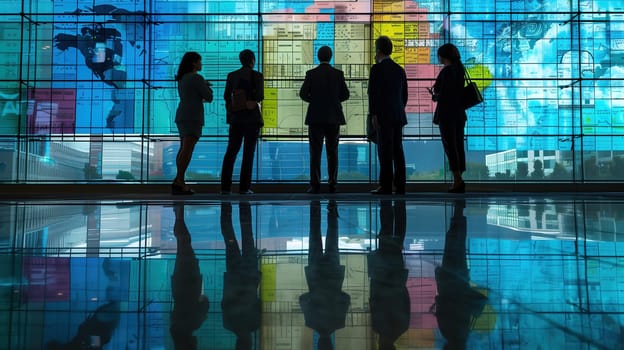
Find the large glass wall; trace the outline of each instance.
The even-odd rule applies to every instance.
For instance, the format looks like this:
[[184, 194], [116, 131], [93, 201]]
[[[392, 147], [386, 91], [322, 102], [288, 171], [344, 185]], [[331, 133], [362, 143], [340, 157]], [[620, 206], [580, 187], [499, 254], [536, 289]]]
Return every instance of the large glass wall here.
[[297, 95], [306, 71], [318, 64], [316, 49], [328, 44], [335, 52], [331, 63], [344, 71], [352, 97], [343, 104], [348, 123], [341, 130], [340, 181], [375, 181], [377, 176], [376, 147], [364, 138], [367, 109], [367, 78], [373, 59], [373, 41], [380, 35], [388, 35], [394, 43], [393, 59], [406, 69], [409, 81], [408, 123], [404, 134], [409, 181], [444, 181], [449, 176], [437, 128], [431, 122], [434, 106], [425, 88], [431, 86], [440, 69], [435, 50], [446, 41], [457, 44], [470, 75], [483, 91], [486, 102], [469, 110], [466, 137], [468, 167], [466, 179], [477, 181], [554, 181], [575, 182], [624, 180], [624, 4], [619, 0], [508, 0], [458, 1], [452, 0], [356, 1], [216, 1], [164, 1], [0, 0], [0, 182], [9, 183], [130, 181], [150, 184], [173, 179], [179, 140], [173, 119], [178, 100], [173, 77], [183, 53], [196, 50], [204, 57], [202, 75], [213, 83], [216, 99], [206, 106], [206, 124], [188, 173], [190, 181], [209, 182], [218, 180], [227, 137], [223, 90], [227, 73], [239, 67], [238, 52], [247, 47], [257, 53], [257, 67], [265, 76], [264, 126], [256, 155], [254, 182], [308, 182], [307, 130], [304, 121], [306, 105]]

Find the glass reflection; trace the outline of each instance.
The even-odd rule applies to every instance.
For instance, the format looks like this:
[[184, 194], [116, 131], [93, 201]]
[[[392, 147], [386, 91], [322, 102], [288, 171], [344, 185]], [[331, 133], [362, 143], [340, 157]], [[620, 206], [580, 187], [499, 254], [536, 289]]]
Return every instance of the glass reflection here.
[[235, 350], [252, 349], [253, 339], [251, 334], [260, 328], [261, 316], [261, 303], [258, 292], [261, 274], [259, 268], [259, 253], [255, 246], [255, 241], [253, 237], [251, 207], [249, 202], [239, 202], [239, 218], [242, 244], [240, 249], [235, 233], [232, 221], [232, 203], [222, 201], [220, 218], [221, 232], [226, 246], [226, 270], [223, 277], [223, 297], [221, 302], [223, 322], [223, 327], [236, 335], [236, 341]]
[[122, 273], [119, 261], [115, 261], [108, 259], [102, 259], [101, 267], [107, 280], [105, 291], [105, 296], [103, 302], [82, 321], [78, 327], [76, 333], [70, 341], [65, 343], [55, 340], [48, 342], [46, 348], [48, 350], [60, 350], [103, 349], [111, 340], [120, 322], [121, 314], [120, 304], [122, 291], [120, 282]]
[[466, 349], [469, 334], [477, 319], [481, 314], [487, 302], [487, 297], [470, 285], [470, 279], [466, 256], [467, 221], [463, 211], [465, 207], [465, 200], [458, 199], [454, 201], [454, 208], [448, 231], [446, 232], [442, 265], [435, 268], [435, 277], [438, 293], [435, 298], [434, 311], [440, 332], [446, 340], [445, 349], [453, 350]]
[[[509, 196], [466, 199], [466, 203], [451, 198], [359, 201], [351, 198], [336, 202], [302, 200], [217, 203], [197, 200], [183, 204], [148, 202], [63, 203], [29, 202], [2, 205], [3, 252], [0, 256], [0, 302], [3, 308], [0, 324], [7, 331], [0, 341], [8, 349], [233, 349], [239, 335], [239, 348], [256, 349], [333, 347], [337, 349], [448, 348], [514, 347], [558, 349], [565, 346], [613, 349], [622, 347], [624, 295], [619, 287], [622, 273], [622, 199], [616, 195], [604, 195], [588, 198], [526, 196], [510, 200]], [[257, 247], [267, 248], [259, 261]]]
[[210, 304], [208, 298], [203, 294], [202, 275], [199, 268], [199, 263], [191, 243], [191, 236], [185, 222], [184, 204], [177, 201], [174, 205], [175, 220], [174, 225], [174, 233], [177, 248], [173, 275], [171, 277], [171, 287], [173, 302], [173, 309], [170, 315], [170, 332], [175, 350], [192, 350], [197, 349], [197, 338], [192, 334], [200, 328], [207, 317]]
[[370, 280], [370, 295], [369, 300], [373, 330], [378, 334], [379, 350], [391, 350], [396, 349], [394, 344], [400, 336], [408, 330], [410, 321], [410, 298], [406, 284], [408, 279], [408, 271], [405, 267], [403, 248], [406, 231], [406, 205], [404, 200], [393, 201], [384, 199], [380, 204], [380, 223], [379, 242], [376, 250], [368, 254], [368, 268]]
[[304, 268], [308, 291], [299, 297], [299, 302], [305, 318], [305, 325], [315, 331], [314, 336], [317, 350], [334, 349], [332, 336], [335, 331], [345, 327], [345, 320], [350, 304], [350, 296], [341, 289], [345, 278], [345, 266], [340, 264], [340, 258], [338, 246], [338, 208], [335, 200], [330, 200], [327, 205], [326, 217], [327, 227], [324, 252], [321, 231], [321, 204], [319, 200], [310, 201], [308, 265]]

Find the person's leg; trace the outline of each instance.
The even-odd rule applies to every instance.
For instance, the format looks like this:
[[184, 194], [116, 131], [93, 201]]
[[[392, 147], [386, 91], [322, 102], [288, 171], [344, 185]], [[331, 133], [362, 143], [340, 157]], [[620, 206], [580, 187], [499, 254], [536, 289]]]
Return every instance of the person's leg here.
[[406, 221], [407, 223], [406, 214], [406, 205], [405, 201], [401, 200], [395, 200], [393, 209], [394, 217], [394, 236], [400, 239], [401, 248], [406, 234]]
[[379, 243], [378, 250], [382, 252], [387, 252], [389, 253], [397, 251], [396, 247], [392, 238], [394, 230], [394, 214], [391, 200], [382, 200], [379, 204], [379, 208], [380, 228], [378, 236], [379, 238]]
[[393, 148], [392, 155], [393, 153], [394, 176], [394, 183], [396, 190], [397, 194], [404, 194], [406, 187], [406, 169], [404, 152], [403, 145], [403, 128], [397, 125], [393, 130]]
[[456, 136], [457, 129], [456, 125], [450, 124], [451, 125], [444, 124], [440, 124], [439, 128], [444, 150], [448, 160], [449, 168], [453, 175], [453, 185], [452, 189], [457, 188], [462, 185], [463, 181], [461, 178], [460, 164], [458, 151], [457, 138], [457, 134]]
[[[340, 125], [327, 125], [325, 128], [325, 137], [326, 151], [328, 167], [328, 183], [330, 192], [334, 192], [337, 184], [338, 170], [338, 155], [339, 139]], [[319, 159], [320, 162], [320, 156]]]
[[242, 200], [239, 204], [239, 221], [241, 229], [241, 248], [244, 267], [250, 272], [258, 270], [258, 266], [259, 260], [256, 247], [255, 246], [255, 241], [253, 235], [253, 231], [251, 209], [250, 203]]
[[393, 170], [393, 136], [392, 127], [380, 126], [378, 129], [377, 139], [378, 137], [378, 157], [380, 166], [379, 181], [380, 189], [384, 192], [392, 192]]
[[221, 231], [224, 241], [226, 249], [226, 267], [227, 271], [232, 271], [237, 269], [241, 263], [241, 253], [235, 235], [235, 233], [232, 222], [232, 207], [230, 202], [222, 202], [221, 204], [220, 223]]
[[455, 169], [453, 169], [454, 183], [453, 188], [457, 189], [461, 188], [465, 186], [463, 181], [462, 174], [466, 169], [465, 155], [464, 140], [464, 128], [465, 122], [460, 122], [455, 125], [453, 136], [454, 137], [455, 155]]
[[186, 187], [185, 182], [185, 174], [191, 160], [193, 151], [198, 140], [198, 137], [188, 135], [181, 138], [181, 145], [176, 157], [176, 163], [177, 171], [176, 176], [173, 182], [178, 185]]
[[246, 192], [250, 190], [252, 177], [254, 156], [257, 143], [258, 136], [259, 130], [259, 126], [252, 126], [250, 127], [244, 127], [244, 134], [243, 157], [242, 159], [240, 177], [239, 192], [242, 193]]
[[308, 130], [309, 145], [310, 159], [310, 190], [318, 192], [320, 188], [320, 175], [321, 159], [323, 140], [324, 135], [322, 126], [309, 125]]
[[457, 146], [458, 152], [458, 158], [459, 164], [458, 170], [460, 173], [460, 180], [461, 178], [461, 174], [466, 171], [466, 167], [465, 144], [465, 120], [457, 126], [456, 139]]
[[240, 126], [234, 125], [230, 125], [229, 132], [228, 143], [225, 155], [223, 160], [221, 174], [221, 192], [231, 192], [232, 176], [235, 161], [238, 153], [242, 144], [243, 134]]
[[316, 200], [310, 202], [309, 213], [310, 217], [309, 222], [309, 238], [308, 261], [308, 265], [311, 266], [317, 264], [322, 257], [323, 253], [322, 241], [321, 232], [321, 214], [320, 216], [321, 206], [320, 201]]
[[330, 200], [327, 206], [327, 229], [325, 243], [325, 251], [324, 255], [331, 265], [338, 267], [340, 264], [339, 252], [338, 231], [338, 211], [337, 204], [335, 200]]
[[467, 226], [466, 218], [463, 213], [465, 206], [465, 200], [455, 200], [453, 208], [453, 216], [451, 217], [450, 224], [445, 236], [444, 252], [442, 260], [442, 267], [453, 273], [458, 277], [467, 278], [468, 272], [466, 257], [466, 248]]

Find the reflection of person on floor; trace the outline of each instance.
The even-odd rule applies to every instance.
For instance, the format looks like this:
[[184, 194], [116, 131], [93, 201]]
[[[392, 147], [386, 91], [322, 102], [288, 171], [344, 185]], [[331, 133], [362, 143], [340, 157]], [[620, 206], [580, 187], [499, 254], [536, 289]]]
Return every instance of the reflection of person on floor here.
[[77, 334], [72, 339], [69, 343], [62, 344], [55, 341], [48, 343], [47, 350], [65, 350], [102, 349], [105, 345], [109, 343], [119, 323], [121, 314], [120, 309], [120, 294], [118, 288], [109, 285], [106, 290], [106, 303], [100, 306], [80, 324]]
[[405, 201], [396, 200], [393, 207], [391, 200], [382, 200], [380, 207], [380, 223], [379, 244], [377, 250], [368, 255], [368, 268], [370, 280], [370, 295], [369, 304], [371, 309], [372, 327], [379, 335], [379, 350], [395, 349], [394, 343], [409, 328], [410, 316], [410, 300], [406, 284], [408, 276], [408, 271], [405, 267], [403, 252], [403, 244], [406, 232], [406, 208]]
[[338, 244], [338, 210], [334, 200], [328, 202], [327, 211], [327, 232], [324, 253], [321, 234], [321, 208], [320, 201], [310, 201], [310, 227], [308, 265], [304, 269], [309, 292], [302, 294], [299, 299], [300, 305], [304, 314], [306, 326], [317, 332], [319, 336], [318, 349], [333, 349], [331, 336], [334, 331], [345, 327], [345, 321], [350, 302], [350, 296], [341, 290], [345, 275], [345, 266], [340, 264]]
[[258, 287], [260, 282], [259, 259], [258, 251], [255, 247], [252, 226], [251, 206], [249, 202], [239, 202], [239, 214], [242, 246], [240, 249], [236, 239], [232, 221], [232, 203], [222, 202], [220, 219], [221, 229], [226, 248], [226, 271], [224, 275], [224, 283], [223, 298], [221, 302], [224, 328], [228, 329], [236, 335], [236, 350], [252, 349], [252, 333], [260, 328], [261, 314], [261, 304], [258, 293]]
[[438, 293], [435, 299], [435, 313], [440, 331], [447, 342], [443, 349], [466, 349], [468, 336], [476, 318], [480, 315], [488, 299], [469, 285], [469, 272], [466, 259], [466, 242], [467, 228], [466, 217], [462, 214], [466, 204], [464, 200], [455, 200], [454, 205], [454, 212], [451, 218], [449, 228], [446, 234], [442, 265], [436, 268], [435, 275]]
[[173, 309], [170, 315], [170, 331], [175, 350], [190, 350], [197, 349], [197, 339], [192, 333], [200, 328], [207, 316], [209, 305], [209, 300], [202, 292], [202, 276], [200, 272], [198, 260], [191, 244], [191, 237], [184, 220], [184, 203], [175, 203], [174, 208], [175, 217], [174, 232], [177, 243], [177, 249], [174, 270], [171, 280], [171, 285], [173, 301]]

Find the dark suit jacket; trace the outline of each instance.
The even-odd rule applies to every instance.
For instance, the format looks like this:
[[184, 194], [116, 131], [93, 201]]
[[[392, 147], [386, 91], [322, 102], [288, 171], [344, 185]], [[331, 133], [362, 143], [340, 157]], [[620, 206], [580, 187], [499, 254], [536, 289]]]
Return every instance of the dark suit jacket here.
[[463, 66], [457, 64], [453, 64], [444, 67], [439, 73], [433, 88], [434, 91], [433, 100], [437, 102], [434, 116], [434, 120], [438, 123], [445, 124], [467, 120], [463, 104], [462, 98], [464, 82], [464, 71]]
[[380, 126], [400, 125], [402, 126], [407, 124], [405, 109], [408, 98], [408, 90], [406, 74], [404, 69], [390, 58], [387, 58], [372, 66], [370, 71], [368, 91], [369, 101], [369, 110], [372, 115], [376, 115]]
[[306, 125], [327, 124], [335, 124], [342, 125], [346, 124], [341, 103], [349, 98], [349, 91], [346, 85], [345, 79], [342, 71], [337, 69], [326, 63], [321, 63], [319, 66], [306, 72], [306, 76], [303, 84], [300, 90], [300, 95], [301, 99], [309, 103], [305, 123]]
[[258, 72], [247, 67], [241, 67], [240, 69], [230, 72], [227, 77], [224, 93], [224, 97], [227, 113], [227, 123], [245, 123], [254, 122], [263, 125], [262, 117], [259, 108], [236, 112], [229, 112], [229, 106], [231, 102], [231, 95], [234, 89], [245, 89], [247, 96], [247, 100], [259, 102], [264, 99], [264, 86], [262, 73]]

